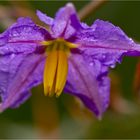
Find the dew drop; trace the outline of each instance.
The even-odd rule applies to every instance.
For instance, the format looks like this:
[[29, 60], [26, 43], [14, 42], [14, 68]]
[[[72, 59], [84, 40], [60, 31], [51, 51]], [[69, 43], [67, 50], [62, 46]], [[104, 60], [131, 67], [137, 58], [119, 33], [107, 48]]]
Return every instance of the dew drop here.
[[105, 53], [104, 55], [103, 53], [102, 58], [105, 59], [106, 57]]
[[93, 62], [90, 62], [89, 65], [92, 66], [93, 66]]
[[11, 54], [10, 59], [11, 57], [11, 59], [15, 57], [15, 54]]
[[115, 68], [115, 64], [110, 66], [111, 68]]

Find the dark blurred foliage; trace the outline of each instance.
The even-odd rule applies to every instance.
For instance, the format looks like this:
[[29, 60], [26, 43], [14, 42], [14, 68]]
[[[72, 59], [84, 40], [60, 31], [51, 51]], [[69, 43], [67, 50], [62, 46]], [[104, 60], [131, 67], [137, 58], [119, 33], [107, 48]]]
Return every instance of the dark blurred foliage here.
[[[140, 138], [140, 106], [138, 98], [139, 98], [140, 82], [140, 67], [138, 62], [137, 70], [135, 71], [138, 58], [130, 58], [126, 57], [128, 58], [124, 58], [122, 64], [118, 64], [116, 68], [112, 70], [110, 75], [111, 79], [111, 100], [110, 107], [104, 115], [101, 121], [98, 121], [91, 112], [87, 110], [79, 100], [69, 95], [63, 94], [58, 98], [53, 97], [51, 98], [43, 96], [43, 89], [42, 85], [37, 87], [32, 90], [32, 96], [27, 102], [22, 105], [17, 109], [9, 109], [4, 112], [0, 115], [0, 138], [38, 138], [36, 139], [45, 138]], [[136, 41], [140, 43], [140, 1], [108, 1], [103, 5], [95, 12], [90, 14], [84, 21], [91, 25], [97, 18], [109, 21], [123, 29], [125, 33], [126, 33]], [[65, 5], [68, 1], [35, 1], [0, 1], [0, 31], [3, 31], [9, 26], [16, 21], [17, 18], [21, 16], [30, 16], [37, 23], [43, 26], [46, 26], [40, 22], [35, 14], [37, 9], [42, 11], [53, 17], [55, 13], [61, 6]], [[77, 11], [78, 11], [86, 5], [90, 1], [71, 1], [75, 4]], [[134, 90], [132, 89], [134, 84]]]

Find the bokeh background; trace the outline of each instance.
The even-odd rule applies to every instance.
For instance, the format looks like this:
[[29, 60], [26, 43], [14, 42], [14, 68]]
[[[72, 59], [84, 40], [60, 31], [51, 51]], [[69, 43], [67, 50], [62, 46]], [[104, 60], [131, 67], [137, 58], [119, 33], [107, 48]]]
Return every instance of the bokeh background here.
[[[53, 98], [43, 96], [43, 89], [42, 85], [37, 87], [32, 90], [32, 97], [25, 103], [16, 109], [8, 109], [4, 112], [0, 114], [0, 138], [11, 138], [15, 139], [26, 138], [34, 138], [38, 139], [45, 138], [66, 138], [64, 139], [71, 138], [140, 138], [140, 70], [139, 57], [131, 58], [127, 57], [123, 59], [122, 65], [118, 64], [116, 68], [110, 70], [111, 86], [111, 101], [110, 105], [108, 109], [105, 113], [101, 121], [97, 120], [94, 115], [83, 106], [80, 101], [73, 97], [69, 95], [62, 94], [59, 98], [51, 97]], [[122, 28], [127, 35], [133, 38], [136, 42], [140, 42], [140, 1], [107, 1], [87, 17], [83, 21], [89, 24], [89, 25], [93, 23], [95, 19], [99, 18], [100, 19], [107, 20], [118, 26]], [[37, 23], [45, 27], [45, 25], [40, 22], [35, 14], [37, 9], [42, 11], [53, 17], [55, 13], [60, 7], [65, 5], [68, 1], [12, 1], [8, 1], [0, 1], [0, 32], [2, 32], [13, 23], [15, 22], [18, 17], [23, 16], [30, 16]], [[84, 6], [91, 1], [72, 1], [76, 8], [79, 12]]]

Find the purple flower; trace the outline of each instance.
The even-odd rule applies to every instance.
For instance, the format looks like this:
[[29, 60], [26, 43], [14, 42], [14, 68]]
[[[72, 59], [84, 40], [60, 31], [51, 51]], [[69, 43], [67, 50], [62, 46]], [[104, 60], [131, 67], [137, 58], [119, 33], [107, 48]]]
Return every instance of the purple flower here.
[[122, 56], [126, 55], [133, 56], [140, 56], [140, 45], [134, 43], [132, 39], [127, 37], [123, 31], [118, 27], [116, 27], [110, 23], [102, 20], [97, 20], [90, 26], [80, 22], [77, 16], [73, 5], [69, 3], [58, 11], [54, 19], [45, 15], [41, 12], [37, 10], [37, 14], [41, 21], [47, 24], [50, 29], [49, 31], [37, 25], [29, 18], [19, 18], [16, 23], [0, 35], [0, 95], [2, 100], [0, 106], [0, 110], [3, 111], [8, 108], [14, 108], [18, 106], [30, 97], [31, 93], [30, 92], [31, 88], [43, 82], [45, 95], [51, 96], [54, 94], [58, 97], [64, 89], [64, 92], [75, 96], [81, 99], [86, 106], [100, 118], [108, 106], [109, 102], [110, 85], [110, 81], [107, 76], [109, 68], [113, 68], [116, 64], [121, 62]]

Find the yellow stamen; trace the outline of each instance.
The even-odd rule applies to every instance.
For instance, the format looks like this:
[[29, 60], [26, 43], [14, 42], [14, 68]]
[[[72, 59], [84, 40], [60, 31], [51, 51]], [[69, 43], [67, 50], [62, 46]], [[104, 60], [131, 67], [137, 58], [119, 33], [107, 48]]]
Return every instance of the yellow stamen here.
[[66, 79], [68, 71], [68, 62], [67, 57], [68, 57], [66, 53], [64, 51], [60, 50], [59, 52], [58, 50], [58, 64], [56, 77], [56, 81], [55, 90], [56, 96], [59, 96], [61, 93], [63, 89], [66, 82]]
[[65, 45], [68, 46], [70, 47], [68, 48], [77, 48], [78, 45], [73, 43], [67, 42], [65, 40]]
[[57, 98], [60, 95], [65, 85], [68, 71], [68, 57], [70, 52], [70, 48], [75, 48], [78, 46], [74, 44], [66, 41], [60, 38], [55, 40], [49, 41], [45, 41], [40, 44], [45, 45], [46, 45], [47, 49], [46, 48], [47, 53], [47, 57], [45, 66], [44, 71], [44, 89], [45, 95], [53, 96], [51, 95], [56, 94]]
[[44, 74], [44, 89], [45, 95], [46, 95], [50, 94], [49, 95], [53, 93], [54, 92], [53, 87], [55, 76], [57, 68], [57, 56], [58, 58], [57, 54], [58, 55], [56, 50], [54, 50], [48, 54], [47, 60], [45, 65]]
[[54, 42], [52, 41], [43, 41], [39, 43], [42, 45], [49, 46], [50, 45]]

